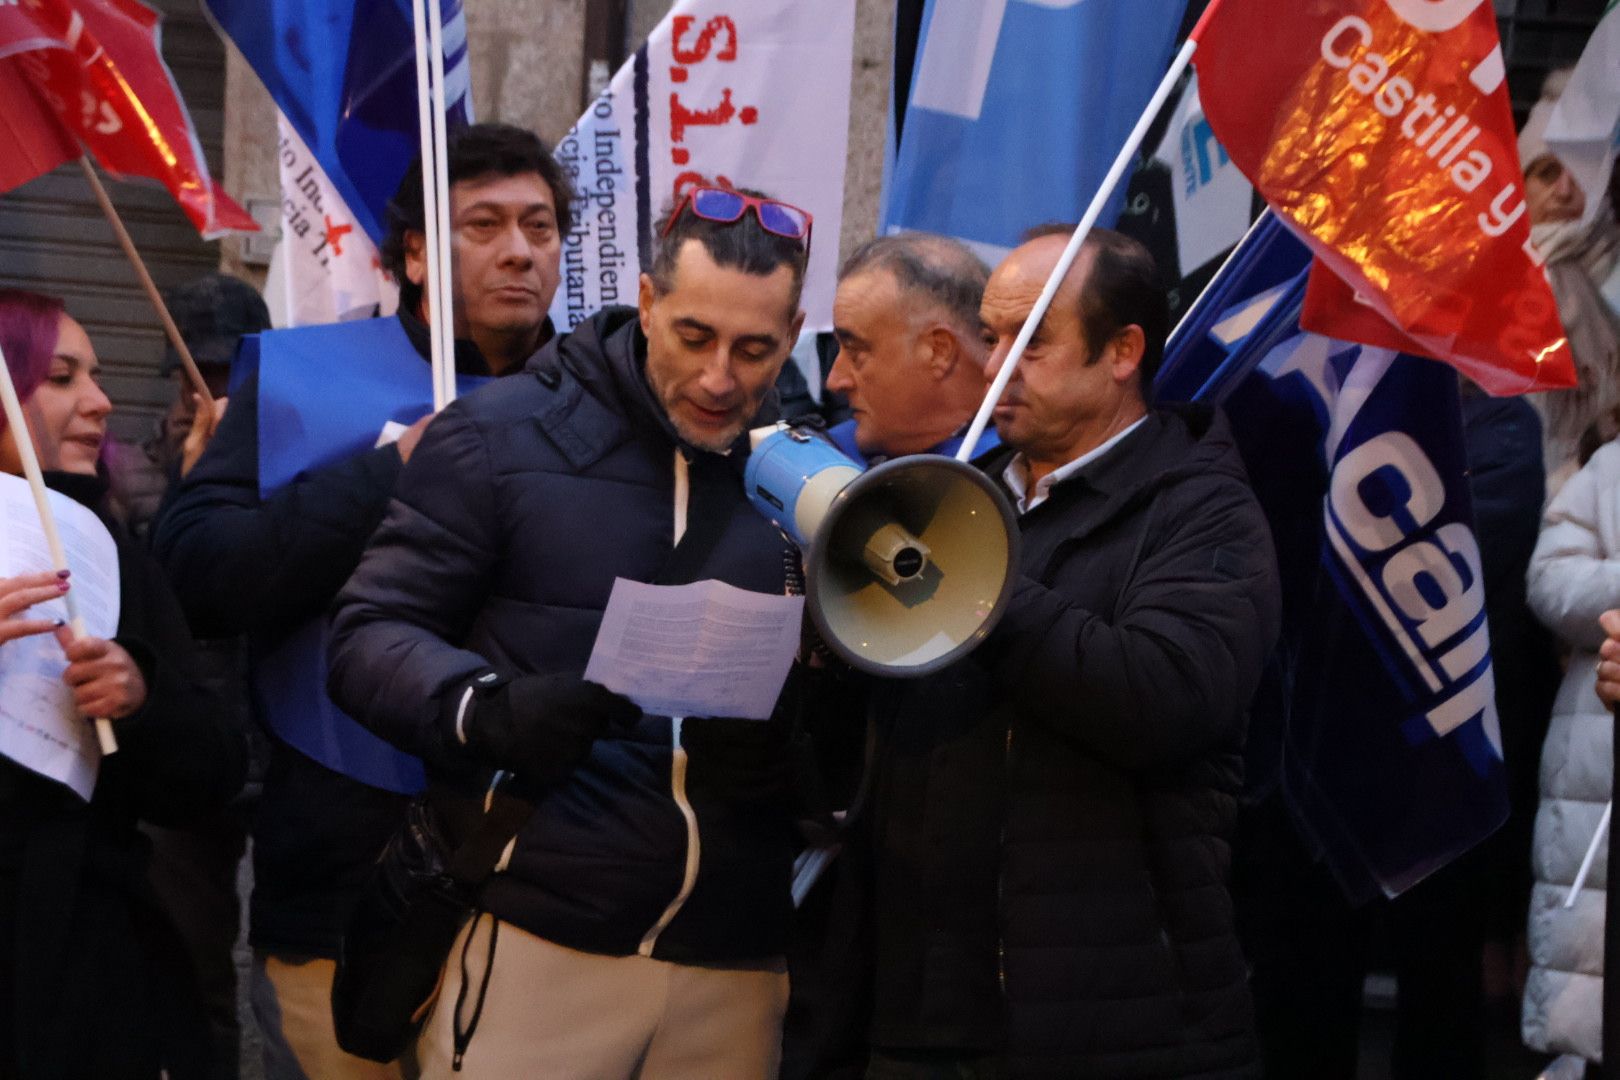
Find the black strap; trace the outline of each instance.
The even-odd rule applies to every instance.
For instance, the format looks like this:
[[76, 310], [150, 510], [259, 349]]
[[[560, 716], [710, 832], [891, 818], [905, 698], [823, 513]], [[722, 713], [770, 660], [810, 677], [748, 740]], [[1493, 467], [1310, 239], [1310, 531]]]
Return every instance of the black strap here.
[[494, 872], [504, 850], [534, 811], [536, 803], [508, 791], [510, 784], [503, 781], [492, 794], [490, 807], [466, 839], [455, 851], [447, 868], [448, 875], [459, 885], [475, 889], [483, 884]]

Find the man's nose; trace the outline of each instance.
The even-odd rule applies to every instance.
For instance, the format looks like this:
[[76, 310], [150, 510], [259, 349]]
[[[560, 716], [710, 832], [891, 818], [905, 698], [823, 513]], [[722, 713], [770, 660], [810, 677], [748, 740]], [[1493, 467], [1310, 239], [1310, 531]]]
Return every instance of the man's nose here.
[[732, 396], [737, 385], [728, 348], [718, 343], [706, 359], [702, 373], [699, 379], [699, 386], [715, 400], [722, 400]]
[[532, 264], [534, 258], [532, 248], [521, 223], [514, 221], [503, 231], [499, 242], [502, 246], [500, 256], [503, 263], [516, 262], [524, 264]]
[[834, 363], [828, 372], [825, 382], [826, 389], [839, 393], [847, 393], [854, 388], [854, 382], [852, 374], [852, 366], [849, 361], [846, 353], [841, 350], [836, 358]]

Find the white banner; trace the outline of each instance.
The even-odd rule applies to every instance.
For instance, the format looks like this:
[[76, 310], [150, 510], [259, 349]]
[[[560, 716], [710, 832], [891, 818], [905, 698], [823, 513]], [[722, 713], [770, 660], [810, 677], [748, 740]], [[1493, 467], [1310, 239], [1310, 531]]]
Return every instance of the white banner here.
[[809, 211], [814, 217], [811, 261], [803, 299], [807, 329], [829, 329], [841, 230], [855, 8], [854, 0], [680, 0], [555, 150], [580, 196], [574, 228], [564, 241], [561, 282], [551, 313], [559, 329], [570, 329], [606, 304], [636, 304], [638, 273], [652, 261], [652, 222], [692, 184], [715, 184], [757, 189]]
[[1590, 223], [1602, 208], [1620, 139], [1620, 6], [1611, 0], [1606, 12], [1591, 36], [1543, 133], [1547, 144], [1570, 171], [1585, 195], [1585, 208], [1581, 218], [1582, 225]]
[[370, 316], [380, 308], [384, 315], [397, 309], [398, 289], [383, 271], [376, 247], [354, 218], [313, 155], [290, 124], [278, 113], [279, 146], [278, 153], [282, 198], [282, 237], [272, 258], [264, 295], [276, 328], [326, 324]]
[[1248, 230], [1253, 189], [1216, 139], [1201, 109], [1196, 74], [1186, 87], [1155, 156], [1169, 167], [1174, 203], [1180, 273], [1188, 275], [1238, 242]]

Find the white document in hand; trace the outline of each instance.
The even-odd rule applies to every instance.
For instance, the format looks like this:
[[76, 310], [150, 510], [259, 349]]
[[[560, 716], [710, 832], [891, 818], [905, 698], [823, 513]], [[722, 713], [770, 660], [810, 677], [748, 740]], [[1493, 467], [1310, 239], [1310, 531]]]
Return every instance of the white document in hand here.
[[790, 669], [799, 641], [804, 598], [749, 592], [713, 579], [682, 586], [655, 586], [617, 578], [584, 677], [631, 699], [646, 711], [656, 715], [765, 719], [770, 716]]
[[[69, 788], [88, 801], [95, 787], [101, 753], [90, 722], [78, 715], [70, 690], [61, 679], [68, 664], [56, 636], [44, 633], [0, 644], [0, 754]], [[50, 504], [68, 561], [76, 605], [90, 636], [110, 639], [116, 632], [120, 608], [119, 570], [114, 539], [92, 511], [64, 496], [50, 491]], [[0, 473], [0, 579], [54, 569], [28, 483], [19, 477]], [[55, 599], [20, 613], [18, 619], [67, 619], [66, 604]]]

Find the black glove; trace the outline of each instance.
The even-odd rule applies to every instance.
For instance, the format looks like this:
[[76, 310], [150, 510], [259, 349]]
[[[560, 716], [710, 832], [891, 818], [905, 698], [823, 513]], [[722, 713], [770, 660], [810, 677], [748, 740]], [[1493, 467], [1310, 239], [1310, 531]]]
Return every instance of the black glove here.
[[[468, 681], [446, 698], [445, 718], [451, 739], [462, 743], [485, 763], [511, 772], [532, 786], [547, 787], [564, 780], [588, 756], [593, 742], [613, 724], [632, 725], [641, 717], [639, 706], [601, 686], [570, 675], [523, 675], [507, 681], [490, 672]], [[473, 697], [462, 705], [469, 687]]]
[[711, 795], [737, 802], [772, 802], [786, 804], [792, 797], [800, 761], [790, 723], [779, 719], [765, 721], [722, 718], [693, 718], [684, 719], [681, 728], [681, 745], [688, 753], [687, 783]]

